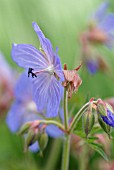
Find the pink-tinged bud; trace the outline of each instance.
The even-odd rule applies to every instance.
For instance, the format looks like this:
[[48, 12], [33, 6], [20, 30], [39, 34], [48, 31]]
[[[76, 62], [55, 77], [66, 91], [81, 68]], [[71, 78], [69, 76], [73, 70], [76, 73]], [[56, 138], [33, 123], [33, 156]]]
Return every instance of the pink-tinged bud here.
[[105, 102], [104, 102], [100, 99], [98, 99], [97, 102], [97, 110], [98, 114], [100, 114], [102, 116], [107, 116], [107, 107]]
[[94, 112], [93, 114], [92, 107], [93, 103], [91, 101], [88, 107], [84, 112], [82, 118], [82, 123], [83, 129], [86, 135], [86, 138], [92, 129], [94, 125], [95, 121]]
[[63, 85], [66, 89], [67, 88], [68, 93], [68, 97], [71, 98], [72, 94], [77, 91], [82, 82], [82, 81], [78, 74], [77, 75], [77, 71], [81, 66], [81, 65], [77, 68], [73, 70], [67, 70], [67, 66], [65, 63], [64, 67], [64, 71], [63, 69], [65, 80], [63, 83]]

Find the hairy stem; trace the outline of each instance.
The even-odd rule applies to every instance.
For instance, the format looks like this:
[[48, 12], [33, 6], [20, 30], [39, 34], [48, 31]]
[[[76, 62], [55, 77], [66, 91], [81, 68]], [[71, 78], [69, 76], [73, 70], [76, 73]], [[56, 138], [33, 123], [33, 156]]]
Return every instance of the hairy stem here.
[[69, 168], [69, 162], [70, 148], [70, 135], [66, 135], [64, 141], [63, 146], [63, 150], [62, 161], [62, 165], [61, 170], [68, 170]]
[[55, 125], [61, 129], [61, 130], [65, 131], [64, 127], [60, 122], [53, 120], [39, 120], [37, 121], [38, 120], [34, 121], [36, 126], [43, 123], [44, 124], [48, 125], [51, 124]]
[[[70, 148], [70, 135], [68, 134], [66, 134], [64, 138], [63, 144], [63, 148], [62, 163], [61, 170], [68, 170], [69, 168], [69, 162]], [[68, 128], [68, 105], [67, 107], [68, 103], [68, 93], [66, 89], [64, 89], [64, 127], [67, 132]]]
[[64, 92], [64, 122], [65, 130], [69, 129], [68, 128], [68, 105], [67, 107], [68, 103], [68, 93], [65, 87]]
[[[90, 102], [89, 102], [85, 104], [78, 112], [75, 116], [70, 126], [69, 131], [71, 133], [79, 120], [80, 119], [82, 115], [84, 110], [89, 106]], [[97, 102], [98, 101], [93, 101], [93, 104], [96, 104]]]

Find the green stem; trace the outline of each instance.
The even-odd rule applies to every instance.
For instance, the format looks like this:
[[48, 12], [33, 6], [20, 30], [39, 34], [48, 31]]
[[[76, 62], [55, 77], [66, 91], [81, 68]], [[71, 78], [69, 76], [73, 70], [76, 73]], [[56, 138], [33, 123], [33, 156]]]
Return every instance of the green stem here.
[[68, 93], [65, 87], [64, 92], [64, 122], [65, 130], [69, 129], [68, 128], [68, 105], [67, 107], [68, 103]]
[[[90, 102], [89, 102], [85, 104], [78, 112], [75, 116], [70, 126], [69, 131], [71, 133], [79, 120], [80, 119], [82, 115], [84, 110], [89, 106]], [[96, 104], [97, 102], [98, 101], [93, 101], [93, 104]]]
[[[69, 168], [69, 162], [70, 148], [70, 135], [68, 134], [66, 134], [64, 139], [63, 148], [62, 163], [62, 165], [61, 170], [68, 170]], [[66, 89], [64, 89], [64, 127], [67, 132], [68, 128], [68, 105], [67, 107], [68, 103], [68, 93]]]
[[49, 154], [47, 162], [45, 166], [44, 170], [52, 170], [56, 169], [57, 162], [60, 154], [61, 148], [61, 140], [59, 139], [55, 139], [53, 142], [50, 153]]
[[62, 165], [61, 170], [68, 170], [69, 168], [69, 162], [70, 148], [70, 135], [66, 135], [64, 141], [63, 146], [63, 150], [62, 161]]
[[42, 123], [47, 125], [51, 124], [55, 125], [64, 131], [65, 130], [63, 125], [59, 122], [52, 120], [39, 120], [34, 122], [36, 122], [36, 126], [38, 124], [40, 124]]

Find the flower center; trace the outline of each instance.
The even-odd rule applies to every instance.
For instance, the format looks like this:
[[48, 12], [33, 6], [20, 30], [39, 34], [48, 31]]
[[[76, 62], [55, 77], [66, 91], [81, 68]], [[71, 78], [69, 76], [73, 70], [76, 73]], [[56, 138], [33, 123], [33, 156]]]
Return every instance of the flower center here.
[[36, 104], [32, 101], [31, 101], [27, 103], [26, 106], [27, 110], [30, 112], [36, 112], [37, 111]]
[[47, 72], [51, 75], [55, 74], [54, 73], [54, 65], [49, 65], [48, 67], [44, 69], [37, 72], [32, 71], [35, 70], [33, 68], [29, 68], [28, 71], [28, 77], [29, 77], [31, 73], [32, 77], [32, 78], [37, 77], [37, 75], [38, 73]]
[[55, 66], [51, 65], [47, 67], [45, 71], [49, 72], [50, 75], [54, 74], [54, 67]]

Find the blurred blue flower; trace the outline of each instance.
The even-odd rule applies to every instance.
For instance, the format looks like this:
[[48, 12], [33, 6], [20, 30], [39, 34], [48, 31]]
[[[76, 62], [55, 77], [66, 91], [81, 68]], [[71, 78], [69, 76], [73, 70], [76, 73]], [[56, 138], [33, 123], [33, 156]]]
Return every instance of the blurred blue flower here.
[[60, 60], [57, 54], [53, 50], [51, 42], [46, 38], [40, 29], [38, 25], [34, 22], [33, 23], [33, 27], [40, 41], [41, 46], [42, 48], [39, 52], [34, 46], [25, 44], [14, 44], [12, 48], [12, 57], [13, 59], [19, 66], [24, 68], [28, 70], [28, 76], [32, 75], [33, 79], [33, 93], [34, 99], [37, 105], [37, 108], [39, 112], [45, 111], [47, 117], [53, 117], [57, 116], [59, 108], [61, 98], [63, 94], [63, 88], [60, 82], [64, 80], [64, 78], [63, 71], [61, 65]]
[[97, 53], [97, 48], [96, 44], [104, 45], [109, 48], [111, 48], [113, 47], [114, 39], [114, 14], [107, 11], [109, 4], [109, 2], [108, 1], [104, 1], [98, 8], [97, 10], [93, 12], [91, 16], [89, 18], [89, 23], [86, 31], [84, 31], [81, 35], [80, 40], [82, 48], [83, 58], [82, 58], [84, 63], [86, 66], [90, 74], [94, 74], [99, 70], [103, 71], [107, 71], [108, 70], [108, 66], [104, 59]]
[[90, 59], [86, 61], [87, 68], [90, 74], [95, 74], [97, 71], [99, 66], [97, 60], [92, 60]]
[[6, 121], [11, 131], [14, 132], [18, 131], [21, 126], [28, 121], [30, 121], [35, 120], [39, 118], [37, 114], [33, 113], [36, 112], [36, 106], [32, 99], [32, 87], [31, 80], [27, 78], [26, 72], [22, 74], [18, 80], [14, 90], [14, 95], [15, 99], [8, 113]]
[[102, 3], [101, 4], [97, 9], [97, 10], [94, 11], [90, 19], [95, 21], [98, 22], [102, 21], [103, 20], [109, 6], [109, 2], [107, 1], [105, 1]]
[[[15, 93], [15, 99], [8, 113], [6, 120], [6, 122], [9, 128], [13, 133], [18, 131], [23, 124], [29, 121], [39, 120], [42, 119], [41, 114], [38, 114], [36, 105], [32, 98], [32, 86], [31, 77], [29, 80], [25, 71], [20, 77], [18, 81], [17, 82], [14, 93]], [[63, 135], [63, 132], [57, 127], [53, 125], [48, 125], [46, 128], [46, 133], [47, 131], [48, 135], [54, 138], [59, 137]], [[30, 146], [29, 149], [30, 150], [33, 152], [37, 152], [39, 149], [39, 147], [38, 142], [36, 142]], [[63, 109], [60, 113], [60, 119], [63, 120], [62, 115], [63, 117]]]
[[95, 11], [90, 20], [90, 29], [88, 33], [88, 39], [93, 42], [103, 43], [104, 44], [108, 47], [113, 47], [114, 33], [113, 35], [114, 31], [114, 14], [110, 12], [107, 13], [107, 9], [109, 5], [109, 2], [106, 1], [102, 3], [96, 11]]
[[114, 127], [114, 113], [112, 112], [110, 111], [112, 110], [107, 109], [107, 116], [101, 116], [104, 122], [110, 126]]

